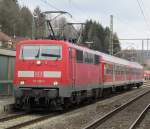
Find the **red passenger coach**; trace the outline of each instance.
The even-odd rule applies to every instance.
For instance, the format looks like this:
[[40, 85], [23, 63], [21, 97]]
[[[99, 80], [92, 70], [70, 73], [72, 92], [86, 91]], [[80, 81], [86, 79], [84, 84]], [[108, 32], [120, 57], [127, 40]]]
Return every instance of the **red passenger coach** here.
[[150, 80], [150, 70], [145, 70], [144, 72], [144, 76], [145, 80]]
[[55, 40], [26, 40], [18, 43], [16, 50], [16, 62], [14, 83], [15, 89], [15, 94], [16, 106], [20, 107], [27, 106], [33, 107], [40, 106], [49, 107], [58, 106], [62, 106], [74, 103], [78, 103], [89, 98], [97, 98], [102, 96], [105, 91], [115, 91], [118, 87], [129, 88], [133, 86], [139, 87], [143, 82], [143, 67], [137, 63], [130, 62], [125, 60], [102, 53], [89, 49], [85, 47], [78, 46], [65, 41]]

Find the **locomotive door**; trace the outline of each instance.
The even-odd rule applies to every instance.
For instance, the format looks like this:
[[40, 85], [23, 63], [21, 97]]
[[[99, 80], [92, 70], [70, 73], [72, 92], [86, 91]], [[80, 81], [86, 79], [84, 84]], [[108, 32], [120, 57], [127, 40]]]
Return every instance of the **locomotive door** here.
[[104, 70], [103, 69], [104, 65], [100, 60], [99, 62], [99, 83], [101, 86], [104, 82]]
[[71, 48], [69, 48], [69, 66], [70, 70], [69, 68], [70, 74], [71, 79], [70, 77], [72, 85], [73, 89], [75, 86], [75, 50]]

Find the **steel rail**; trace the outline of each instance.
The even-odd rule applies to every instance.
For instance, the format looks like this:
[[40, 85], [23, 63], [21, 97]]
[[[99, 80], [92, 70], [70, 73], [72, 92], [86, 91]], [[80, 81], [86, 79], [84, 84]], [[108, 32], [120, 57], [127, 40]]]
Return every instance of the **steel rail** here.
[[30, 113], [18, 113], [20, 114], [15, 114], [8, 116], [0, 118], [0, 122], [2, 122], [6, 121], [20, 117], [24, 116]]
[[130, 129], [136, 129], [140, 123], [141, 123], [149, 109], [150, 109], [150, 102], [149, 104], [141, 113], [138, 117], [129, 128]]
[[[42, 121], [51, 117], [56, 116], [56, 114], [47, 114], [49, 115], [45, 115], [35, 119], [25, 122], [19, 124], [6, 128], [7, 129], [18, 129], [22, 127], [28, 126], [35, 123]], [[0, 122], [2, 122], [17, 118], [22, 116], [30, 114], [31, 113], [20, 113], [22, 114], [17, 114], [2, 118], [0, 118]], [[139, 96], [138, 96], [137, 100], [140, 96], [141, 97], [147, 93], [150, 92], [150, 91], [148, 91], [143, 94]], [[84, 128], [87, 129], [89, 128]]]
[[48, 115], [41, 116], [38, 118], [34, 119], [21, 123], [18, 124], [10, 127], [6, 127], [5, 129], [17, 129], [27, 126], [34, 124], [41, 121], [45, 120], [54, 116], [56, 116], [56, 113], [52, 114], [48, 114]]
[[150, 93], [150, 90], [146, 92], [140, 95], [139, 95], [131, 100], [127, 102], [115, 109], [111, 111], [105, 115], [99, 118], [82, 129], [95, 129], [96, 128], [110, 118], [115, 114], [121, 111], [134, 102], [145, 95], [149, 93]]

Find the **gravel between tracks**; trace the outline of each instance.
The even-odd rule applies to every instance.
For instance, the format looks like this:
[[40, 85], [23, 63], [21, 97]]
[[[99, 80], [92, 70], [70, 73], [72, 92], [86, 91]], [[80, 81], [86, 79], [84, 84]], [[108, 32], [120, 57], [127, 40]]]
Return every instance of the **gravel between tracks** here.
[[114, 109], [119, 106], [128, 101], [134, 97], [138, 96], [138, 95], [143, 93], [150, 89], [150, 87], [142, 87], [139, 89], [135, 89], [125, 93], [109, 98], [95, 103], [75, 110], [64, 114], [62, 114], [58, 116], [48, 119], [38, 123], [28, 126], [28, 129], [79, 129], [84, 127], [89, 123], [95, 120], [95, 119], [104, 115], [110, 111]]
[[121, 111], [116, 114], [108, 120], [100, 125], [97, 129], [129, 129], [130, 125], [134, 122], [139, 115], [145, 108], [150, 102], [149, 97], [150, 99], [150, 93], [149, 93], [145, 95], [136, 101], [134, 102], [130, 105]]
[[138, 129], [149, 129], [150, 127], [150, 109], [147, 114], [146, 114], [144, 119], [137, 128]]

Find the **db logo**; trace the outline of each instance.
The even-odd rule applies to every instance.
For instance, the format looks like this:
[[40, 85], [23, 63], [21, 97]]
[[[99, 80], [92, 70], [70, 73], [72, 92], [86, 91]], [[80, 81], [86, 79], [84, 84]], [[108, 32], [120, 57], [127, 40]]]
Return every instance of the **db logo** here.
[[41, 71], [35, 71], [34, 73], [34, 77], [43, 77], [43, 72]]

